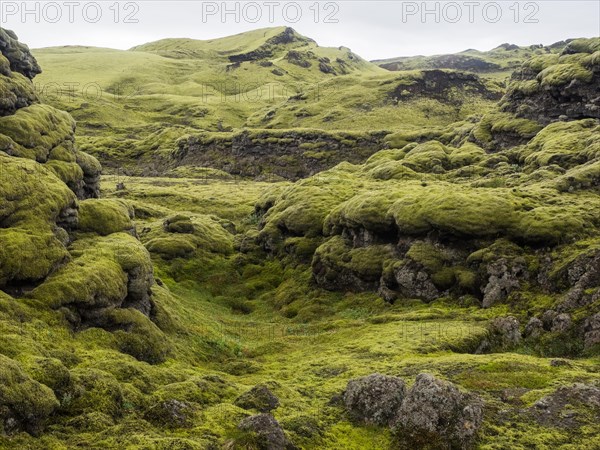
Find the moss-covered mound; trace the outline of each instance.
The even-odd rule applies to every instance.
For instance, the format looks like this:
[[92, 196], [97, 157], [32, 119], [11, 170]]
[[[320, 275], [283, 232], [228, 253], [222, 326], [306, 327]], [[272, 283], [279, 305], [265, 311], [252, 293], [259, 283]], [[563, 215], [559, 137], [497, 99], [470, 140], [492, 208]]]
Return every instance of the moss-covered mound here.
[[[13, 93], [5, 96], [0, 121], [0, 307], [3, 322], [0, 354], [0, 427], [2, 434], [23, 431], [36, 434], [41, 431], [46, 420], [76, 397], [71, 375], [66, 366], [75, 364], [64, 349], [55, 353], [37, 346], [35, 333], [25, 332], [22, 324], [34, 321], [38, 327], [65, 335], [102, 328], [109, 334], [108, 347], [153, 364], [163, 361], [171, 350], [163, 333], [152, 320], [168, 324], [168, 315], [157, 307], [153, 299], [153, 266], [148, 252], [136, 238], [133, 210], [127, 203], [116, 200], [83, 199], [97, 196], [101, 167], [96, 159], [78, 150], [74, 141], [75, 123], [69, 114], [38, 103], [30, 80], [39, 70], [35, 60], [11, 32], [0, 29], [0, 87]], [[21, 321], [20, 338], [14, 327]], [[67, 344], [62, 337], [55, 345]]]
[[550, 54], [542, 55], [529, 59], [519, 70], [515, 72], [507, 93], [502, 102], [504, 110], [544, 124], [560, 119], [600, 118], [600, 110], [598, 102], [597, 87], [600, 82], [600, 38], [574, 40], [568, 44], [560, 54]]
[[[362, 165], [343, 164], [286, 188], [273, 188], [256, 204], [256, 212], [261, 218], [257, 242], [266, 250], [283, 256], [299, 242], [320, 242], [312, 258], [312, 280], [319, 286], [336, 291], [376, 291], [389, 302], [414, 298], [431, 301], [443, 296], [477, 299], [484, 308], [506, 302], [526, 311], [533, 306], [523, 299], [531, 290], [550, 292], [554, 314], [569, 314], [569, 325], [552, 339], [569, 336], [574, 354], [591, 347], [596, 332], [591, 317], [598, 312], [596, 291], [600, 286], [600, 281], [590, 259], [572, 260], [561, 268], [572, 274], [567, 284], [555, 277], [558, 255], [574, 254], [600, 232], [598, 178], [600, 122], [592, 118], [569, 120], [569, 116], [547, 126], [506, 109], [487, 114], [476, 123], [459, 123], [454, 127], [414, 134], [400, 133], [387, 138], [389, 145], [396, 147], [378, 152]], [[594, 49], [595, 40], [572, 42], [561, 55], [547, 56], [591, 68], [590, 74], [596, 70], [589, 53], [575, 53], [575, 49]], [[522, 74], [537, 66], [542, 86], [560, 85], [535, 57], [524, 65]], [[564, 75], [572, 86], [586, 85], [592, 78], [568, 70]], [[576, 108], [581, 101], [573, 96], [563, 108]], [[583, 269], [583, 260], [590, 266]]]

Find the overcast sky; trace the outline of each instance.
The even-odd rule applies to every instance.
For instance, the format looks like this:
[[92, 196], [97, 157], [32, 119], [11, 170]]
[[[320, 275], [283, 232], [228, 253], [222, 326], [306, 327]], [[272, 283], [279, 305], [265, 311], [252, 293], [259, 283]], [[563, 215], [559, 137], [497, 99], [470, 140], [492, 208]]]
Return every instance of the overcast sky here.
[[506, 42], [522, 45], [551, 43], [568, 38], [600, 36], [600, 1], [496, 1], [417, 2], [397, 1], [305, 1], [225, 2], [177, 1], [75, 1], [29, 2], [0, 0], [0, 26], [14, 30], [21, 40], [33, 48], [62, 45], [86, 45], [125, 49], [143, 43], [169, 37], [186, 37], [198, 39], [211, 39], [269, 26], [291, 26], [301, 33], [314, 39], [322, 46], [346, 46], [369, 60], [409, 55], [450, 53], [472, 48], [486, 50]]

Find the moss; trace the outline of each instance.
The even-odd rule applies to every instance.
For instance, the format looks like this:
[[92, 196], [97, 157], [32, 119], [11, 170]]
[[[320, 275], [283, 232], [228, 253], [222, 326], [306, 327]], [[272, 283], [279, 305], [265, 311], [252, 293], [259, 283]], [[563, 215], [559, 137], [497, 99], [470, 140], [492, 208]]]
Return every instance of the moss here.
[[93, 232], [98, 234], [104, 236], [125, 231], [131, 231], [134, 227], [132, 220], [134, 213], [133, 208], [123, 201], [108, 199], [89, 199], [79, 203], [79, 230], [86, 232]]
[[600, 126], [596, 120], [590, 119], [578, 120], [580, 121], [561, 122], [550, 124], [542, 130], [529, 142], [525, 148], [519, 151], [518, 155], [528, 168], [534, 168], [552, 165], [557, 165], [564, 168], [569, 168], [592, 160], [600, 156], [600, 140], [598, 136]]
[[457, 168], [465, 166], [469, 166], [475, 164], [479, 162], [484, 158], [486, 154], [484, 150], [478, 146], [472, 143], [466, 143], [459, 148], [453, 149], [452, 150], [449, 156], [449, 163], [452, 168]]
[[195, 229], [190, 217], [182, 215], [178, 215], [173, 217], [168, 218], [164, 223], [165, 228], [167, 232], [174, 233], [190, 234], [194, 233]]
[[549, 67], [558, 63], [559, 59], [559, 54], [545, 54], [543, 55], [537, 55], [530, 58], [523, 62], [521, 70], [530, 71], [536, 74]]
[[114, 376], [103, 370], [84, 368], [77, 368], [72, 371], [74, 386], [71, 397], [68, 401], [68, 407], [71, 414], [102, 413], [113, 418], [118, 418], [123, 414], [124, 402], [124, 393], [121, 385]]
[[343, 228], [354, 229], [364, 229], [374, 232], [384, 233], [392, 231], [393, 219], [388, 215], [388, 211], [395, 198], [388, 193], [382, 192], [380, 193], [370, 193], [358, 195], [336, 207], [325, 220], [324, 225], [324, 229], [327, 234], [340, 234]]
[[219, 403], [223, 398], [223, 396], [232, 394], [227, 384], [217, 381], [214, 382], [200, 377], [193, 377], [185, 381], [165, 385], [161, 387], [152, 394], [152, 402], [159, 402], [169, 400], [175, 400], [203, 406]]
[[75, 155], [77, 164], [80, 166], [83, 172], [86, 177], [94, 177], [99, 176], [102, 170], [102, 167], [99, 161], [93, 156], [81, 151], [76, 151]]
[[543, 128], [537, 122], [522, 118], [518, 118], [508, 113], [494, 112], [485, 115], [477, 126], [473, 130], [472, 135], [477, 141], [485, 144], [493, 141], [497, 135], [508, 134], [527, 141], [537, 134]]
[[0, 129], [4, 135], [10, 138], [14, 143], [11, 154], [43, 162], [47, 160], [51, 151], [55, 147], [72, 140], [75, 127], [75, 123], [69, 114], [47, 105], [33, 105], [26, 108], [19, 109], [15, 114], [10, 116], [0, 117]]
[[408, 167], [419, 172], [427, 172], [434, 171], [438, 166], [446, 170], [449, 166], [449, 159], [448, 155], [449, 151], [444, 145], [436, 141], [429, 141], [415, 147], [408, 152], [403, 160]]
[[0, 417], [5, 425], [13, 420], [13, 426], [21, 427], [26, 431], [37, 433], [42, 429], [45, 421], [59, 405], [51, 389], [31, 379], [16, 362], [0, 354]]
[[122, 304], [128, 293], [128, 273], [135, 271], [141, 274], [152, 274], [152, 266], [148, 253], [136, 239], [125, 233], [119, 233], [102, 238], [79, 239], [70, 249], [74, 259], [54, 273], [41, 285], [28, 294], [31, 297], [37, 299], [54, 308], [65, 306], [88, 308], [103, 308]]
[[76, 190], [78, 185], [83, 180], [83, 171], [77, 163], [73, 162], [69, 162], [54, 160], [46, 162], [46, 165], [53, 173], [73, 190]]
[[377, 180], [396, 180], [415, 179], [419, 178], [419, 174], [402, 162], [398, 161], [389, 161], [378, 165], [377, 165], [368, 171], [368, 175]]
[[141, 235], [141, 239], [148, 250], [166, 260], [172, 260], [178, 258], [188, 258], [197, 253], [203, 255], [214, 253], [226, 255], [233, 251], [233, 236], [222, 226], [221, 222], [216, 216], [198, 215], [180, 215], [172, 216], [163, 221], [157, 221], [147, 226]]
[[13, 282], [34, 282], [42, 280], [59, 265], [69, 260], [70, 256], [66, 249], [52, 232], [36, 232], [13, 228], [0, 229], [0, 239], [2, 243], [0, 250], [0, 259], [2, 263], [0, 267], [0, 286]]
[[596, 37], [595, 38], [583, 39], [576, 39], [570, 42], [566, 47], [563, 53], [565, 54], [582, 53], [592, 53], [600, 51], [600, 38]]
[[[375, 245], [367, 247], [356, 248], [352, 248], [346, 240], [340, 236], [334, 236], [317, 249], [313, 261], [313, 267], [317, 266], [323, 266], [328, 269], [325, 275], [327, 282], [334, 284], [338, 282], [337, 277], [343, 277], [346, 279], [350, 276], [356, 278], [354, 283], [358, 288], [363, 283], [367, 284], [378, 281], [382, 274], [385, 261], [393, 257], [394, 252], [392, 246], [388, 245]], [[352, 285], [351, 280], [348, 285]]]
[[27, 355], [21, 364], [29, 376], [34, 380], [50, 388], [58, 398], [62, 398], [71, 387], [72, 383], [71, 375], [69, 371], [61, 361], [55, 358], [38, 357]]
[[575, 63], [569, 64], [558, 64], [550, 66], [539, 73], [537, 78], [542, 87], [547, 86], [561, 86], [569, 83], [574, 80], [585, 82], [591, 82], [593, 75], [592, 71], [585, 68], [582, 65]]
[[144, 315], [139, 311], [132, 309], [117, 309], [109, 312], [106, 318], [106, 325], [109, 329], [118, 328], [114, 333], [120, 350], [121, 351], [134, 357], [139, 360], [154, 364], [162, 362], [165, 360], [171, 348], [169, 343], [162, 331]]
[[4, 228], [15, 226], [32, 230], [50, 230], [57, 221], [61, 211], [75, 204], [75, 195], [64, 183], [41, 165], [31, 161], [9, 157], [0, 153], [0, 192], [2, 200], [0, 204], [0, 220]]
[[486, 189], [473, 189], [464, 191], [460, 189], [448, 189], [441, 185], [412, 190], [391, 206], [390, 211], [401, 233], [410, 234], [421, 234], [433, 229], [460, 236], [492, 236], [501, 233], [514, 226], [515, 218], [515, 209], [510, 199], [498, 192], [492, 192]]
[[3, 115], [11, 114], [19, 109], [37, 102], [38, 101], [36, 93], [31, 83], [26, 77], [19, 73], [15, 72], [11, 73], [8, 62], [4, 56], [0, 54], [0, 98], [2, 99], [0, 103], [0, 109]]

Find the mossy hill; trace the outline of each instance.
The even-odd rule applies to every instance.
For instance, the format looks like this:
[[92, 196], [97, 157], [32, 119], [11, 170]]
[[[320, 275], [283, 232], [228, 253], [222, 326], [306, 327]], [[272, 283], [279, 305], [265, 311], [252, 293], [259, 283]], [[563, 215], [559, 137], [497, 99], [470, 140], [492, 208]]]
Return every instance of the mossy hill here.
[[[346, 103], [330, 98], [322, 106], [339, 108], [338, 122], [291, 118], [296, 100], [281, 98], [271, 126], [242, 127], [255, 106], [213, 103], [197, 123], [173, 123], [199, 108], [192, 70], [226, 81], [263, 66], [252, 60], [232, 62], [231, 57], [275, 59], [306, 47], [319, 56], [315, 43], [286, 29], [264, 30], [211, 42], [161, 41], [126, 52], [75, 47], [38, 51], [40, 65], [13, 32], [0, 29], [0, 318], [0, 448], [65, 449], [353, 449], [440, 448], [440, 442], [477, 449], [592, 448], [600, 447], [600, 123], [598, 119], [598, 39], [574, 40], [554, 54], [525, 60], [503, 89], [471, 74], [443, 70], [388, 73], [358, 59], [350, 74], [335, 74], [291, 64], [298, 72], [339, 85]], [[75, 106], [55, 97], [50, 107], [34, 85], [37, 80], [92, 79], [115, 87], [125, 65], [143, 81], [147, 91], [122, 104], [115, 93], [91, 103], [79, 96]], [[89, 149], [114, 170], [120, 163], [134, 173], [159, 176], [102, 175], [99, 161], [83, 151]], [[382, 106], [379, 99], [407, 95], [413, 100]], [[374, 379], [393, 387], [368, 392]], [[441, 89], [426, 89], [433, 78]], [[62, 103], [79, 121], [60, 109]], [[381, 128], [370, 125], [382, 116]]]
[[410, 56], [371, 61], [375, 64], [387, 70], [396, 71], [434, 69], [449, 69], [475, 73], [488, 77], [497, 78], [509, 76], [515, 70], [519, 68], [524, 61], [535, 56], [560, 53], [573, 39], [569, 39], [545, 46], [540, 44], [526, 46], [519, 46], [514, 44], [504, 43], [493, 49], [485, 51], [470, 49], [454, 54], [426, 56]]
[[[215, 40], [168, 39], [142, 45], [126, 51], [84, 47], [47, 48], [33, 51], [46, 70], [36, 80], [36, 87], [45, 102], [71, 113], [78, 122], [77, 137], [80, 146], [100, 159], [109, 172], [117, 168], [134, 175], [163, 175], [180, 165], [181, 151], [193, 152], [193, 142], [211, 140], [210, 156], [198, 155], [194, 160], [210, 167], [228, 170], [237, 135], [260, 137], [253, 141], [255, 163], [230, 171], [248, 177], [273, 174], [291, 179], [307, 176], [345, 160], [361, 163], [381, 146], [377, 139], [363, 146], [364, 138], [350, 137], [348, 131], [381, 134], [402, 130], [415, 130], [427, 125], [444, 126], [490, 109], [503, 93], [501, 82], [480, 80], [476, 75], [439, 70], [392, 73], [364, 60], [347, 48], [325, 48], [287, 27], [263, 29]], [[278, 155], [277, 160], [262, 158], [261, 154]], [[295, 167], [284, 169], [293, 158]], [[233, 138], [226, 138], [222, 133], [232, 133]]]

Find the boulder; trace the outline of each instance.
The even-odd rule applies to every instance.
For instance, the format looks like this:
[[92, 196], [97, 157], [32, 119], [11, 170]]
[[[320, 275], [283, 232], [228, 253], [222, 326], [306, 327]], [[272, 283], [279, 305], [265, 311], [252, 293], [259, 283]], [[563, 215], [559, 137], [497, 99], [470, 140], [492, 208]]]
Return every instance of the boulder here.
[[492, 320], [488, 327], [488, 335], [480, 345], [476, 353], [484, 353], [488, 351], [508, 350], [517, 346], [520, 344], [521, 338], [520, 325], [518, 319], [512, 316], [505, 317], [499, 317]]
[[482, 304], [485, 309], [506, 299], [513, 290], [518, 289], [520, 285], [519, 279], [522, 275], [524, 269], [518, 265], [510, 265], [506, 259], [501, 259], [492, 263], [487, 266], [487, 273], [489, 277], [487, 285], [483, 288], [483, 300]]
[[293, 448], [291, 444], [286, 437], [282, 428], [275, 418], [268, 414], [260, 414], [258, 415], [250, 416], [242, 420], [238, 425], [239, 430], [248, 434], [244, 439], [245, 448], [257, 448], [263, 450], [284, 450]]
[[461, 392], [456, 386], [449, 382], [437, 379], [429, 374], [419, 374], [414, 385], [408, 392], [399, 412], [397, 421], [393, 427], [400, 441], [405, 443], [408, 448], [440, 448], [463, 449], [472, 447], [483, 419], [483, 404], [478, 398]]
[[192, 412], [192, 407], [187, 403], [173, 399], [169, 399], [158, 403], [148, 409], [144, 415], [145, 419], [162, 427], [177, 428], [186, 427], [190, 425], [190, 416]]
[[239, 407], [248, 410], [254, 409], [262, 413], [267, 413], [279, 407], [279, 400], [266, 385], [261, 384], [254, 387], [247, 392], [238, 397], [235, 401], [234, 404]]
[[348, 383], [343, 399], [345, 406], [348, 411], [355, 419], [368, 424], [374, 424], [384, 426], [388, 426], [392, 425], [396, 418], [399, 409], [405, 396], [406, 390], [405, 383], [401, 378], [379, 374], [373, 374], [368, 376], [351, 380]]
[[600, 313], [597, 313], [586, 320], [584, 327], [584, 345], [587, 350], [600, 344]]
[[529, 320], [526, 326], [524, 332], [524, 337], [529, 338], [538, 338], [544, 331], [543, 326], [543, 322], [539, 319], [534, 317]]

